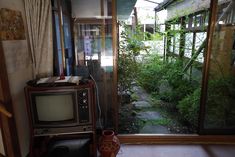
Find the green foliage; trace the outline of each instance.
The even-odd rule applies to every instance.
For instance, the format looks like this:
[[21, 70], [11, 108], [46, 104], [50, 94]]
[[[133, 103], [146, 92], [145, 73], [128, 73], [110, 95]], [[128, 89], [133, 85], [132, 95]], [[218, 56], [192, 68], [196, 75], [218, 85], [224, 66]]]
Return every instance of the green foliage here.
[[198, 126], [198, 121], [200, 100], [201, 90], [201, 88], [197, 88], [194, 92], [188, 95], [178, 103], [177, 107], [181, 116], [182, 120], [187, 121], [192, 126], [195, 128]]
[[123, 91], [128, 92], [126, 91], [130, 91], [131, 83], [136, 77], [139, 68], [139, 64], [135, 61], [134, 55], [133, 57], [131, 54], [119, 54], [118, 59], [118, 76], [119, 90], [123, 92]]
[[136, 93], [132, 93], [131, 96], [131, 101], [137, 101], [139, 98], [137, 94]]
[[[210, 80], [208, 86], [208, 92], [206, 106], [207, 110], [206, 111], [206, 123], [207, 127], [213, 127], [222, 128], [226, 126], [228, 126], [235, 125], [235, 111], [234, 107], [235, 97], [235, 79], [233, 78], [228, 77], [226, 78], [221, 78], [213, 80]], [[200, 88], [198, 88], [191, 94], [186, 96], [185, 98], [181, 100], [177, 106], [177, 108], [179, 111], [183, 120], [189, 122], [193, 127], [197, 127], [198, 122], [198, 118], [200, 99]]]
[[[162, 93], [161, 95], [160, 93], [160, 99], [161, 99], [167, 102], [170, 102], [176, 105], [178, 102], [178, 101], [182, 100], [185, 96], [193, 92], [194, 89], [191, 84], [188, 80], [180, 80], [182, 81], [178, 81], [178, 85], [174, 88], [173, 87], [172, 91]], [[172, 109], [175, 109], [176, 106], [172, 106]]]
[[190, 93], [194, 90], [194, 86], [191, 81], [185, 78], [184, 79], [184, 75], [186, 75], [186, 73], [183, 73], [182, 70], [182, 65], [181, 61], [175, 61], [177, 62], [173, 62], [169, 63], [167, 71], [166, 70], [164, 79], [167, 80], [172, 88], [172, 90], [169, 94], [170, 96], [168, 101], [171, 102], [177, 102], [182, 99], [186, 95]]
[[167, 126], [172, 125], [173, 121], [172, 123], [172, 119], [166, 118], [163, 118], [159, 119], [152, 119], [142, 120], [144, 119], [139, 120], [139, 124], [142, 128], [143, 126], [148, 124], [149, 125], [158, 125]]
[[152, 92], [158, 92], [160, 84], [160, 82], [163, 77], [164, 69], [165, 69], [165, 65], [164, 63], [159, 56], [155, 55], [153, 55], [149, 57], [150, 58], [146, 60], [144, 64], [142, 64], [138, 78], [138, 83], [139, 81], [140, 85], [144, 87], [147, 91]]
[[[147, 62], [141, 67], [140, 73], [138, 79], [140, 84], [148, 91], [156, 94], [157, 93], [160, 97], [160, 99], [170, 102], [176, 103], [183, 98], [188, 94], [192, 93], [195, 88], [196, 88], [198, 84], [196, 83], [193, 85], [191, 81], [187, 80], [182, 76], [187, 75], [182, 72], [182, 65], [180, 61], [172, 62], [168, 63], [163, 61], [162, 59], [157, 56], [151, 56]], [[167, 81], [172, 89], [172, 90], [166, 92], [160, 93], [159, 92], [159, 88], [162, 82], [163, 81]]]
[[[140, 72], [138, 81], [142, 86], [154, 95], [165, 102], [161, 106], [162, 109], [170, 113], [177, 113], [179, 112], [180, 116], [184, 122], [188, 122], [192, 127], [196, 127], [197, 125], [198, 113], [199, 109], [200, 89], [198, 89], [200, 83], [196, 81], [192, 81], [185, 78], [187, 74], [182, 72], [182, 62], [180, 61], [169, 62], [165, 62], [157, 56], [151, 56], [142, 67]], [[159, 88], [164, 83], [162, 82], [167, 82], [169, 87], [163, 87], [169, 89], [165, 91]]]
[[146, 47], [142, 41], [144, 36], [144, 35], [139, 26], [136, 27], [133, 31], [130, 26], [126, 25], [125, 23], [121, 23], [124, 29], [121, 33], [121, 38], [119, 47], [118, 64], [118, 75], [119, 91], [121, 92], [125, 92], [130, 91], [131, 84], [136, 78], [138, 74], [139, 68], [139, 64], [136, 59], [136, 57], [141, 54], [139, 53], [142, 51], [148, 51], [148, 47]]
[[226, 78], [222, 78], [211, 80], [210, 79], [208, 86], [207, 105], [206, 122], [208, 126], [217, 127], [224, 128], [222, 127], [230, 126], [234, 126], [235, 124], [235, 110], [234, 106], [235, 102], [235, 79], [232, 77], [224, 77]]
[[163, 38], [163, 35], [157, 32], [158, 33], [152, 34], [151, 35], [151, 39], [155, 41], [160, 40], [164, 39]]
[[172, 120], [170, 119], [164, 118], [160, 118], [162, 119], [148, 120], [145, 122], [148, 123], [152, 125], [160, 125], [167, 126], [171, 124], [172, 122]]

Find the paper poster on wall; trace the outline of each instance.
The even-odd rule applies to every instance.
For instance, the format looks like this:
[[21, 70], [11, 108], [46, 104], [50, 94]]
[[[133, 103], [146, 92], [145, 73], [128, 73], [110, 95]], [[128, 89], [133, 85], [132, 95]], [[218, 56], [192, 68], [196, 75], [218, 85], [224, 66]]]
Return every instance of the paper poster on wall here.
[[91, 50], [92, 52], [92, 49], [91, 44], [92, 40], [89, 36], [85, 36], [84, 39], [84, 51], [86, 55], [87, 56], [91, 56], [92, 54]]
[[11, 10], [6, 8], [1, 8], [0, 11], [0, 36], [2, 40], [24, 40], [25, 38], [25, 32], [23, 20], [22, 15], [20, 11]]

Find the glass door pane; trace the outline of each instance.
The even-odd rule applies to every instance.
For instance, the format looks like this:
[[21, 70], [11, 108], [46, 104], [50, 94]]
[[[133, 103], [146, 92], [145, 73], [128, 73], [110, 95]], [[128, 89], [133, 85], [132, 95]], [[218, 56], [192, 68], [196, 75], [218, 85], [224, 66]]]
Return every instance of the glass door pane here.
[[[203, 4], [199, 4], [199, 0], [194, 2], [193, 8], [191, 1], [180, 1], [167, 6], [162, 10], [163, 1], [155, 5], [143, 0], [137, 0], [132, 14], [128, 14], [129, 17], [125, 18], [119, 15], [119, 41], [118, 64], [119, 124], [119, 134], [194, 134], [198, 132], [198, 124], [200, 103], [202, 71], [204, 60], [204, 53], [208, 22], [207, 16], [209, 9], [210, 0], [205, 0]], [[123, 11], [121, 9], [127, 2], [117, 5], [117, 10]], [[154, 25], [155, 32], [149, 31], [150, 25]], [[142, 38], [147, 36], [149, 38]]]
[[210, 48], [207, 54], [208, 67], [205, 67], [208, 69], [208, 73], [205, 74], [204, 80], [207, 87], [204, 91], [204, 96], [202, 102], [204, 101], [205, 106], [203, 116], [202, 127], [201, 129], [202, 133], [217, 134], [234, 134], [235, 126], [235, 24], [235, 1], [231, 0], [230, 2], [214, 4], [215, 9], [211, 12], [212, 16], [212, 22], [210, 28], [213, 28], [213, 23], [215, 23], [214, 28], [211, 33], [211, 46], [209, 40], [208, 44]]
[[[113, 128], [114, 124], [114, 107], [115, 101], [113, 92], [115, 88], [114, 79], [114, 68], [113, 49], [112, 45], [113, 40], [112, 29], [112, 14], [111, 5], [109, 5], [113, 2], [109, 0], [105, 1], [101, 0], [98, 7], [94, 4], [88, 6], [96, 10], [100, 8], [101, 9], [97, 11], [101, 13], [96, 15], [88, 14], [84, 19], [84, 15], [78, 11], [73, 13], [77, 16], [74, 23], [74, 39], [76, 64], [75, 71], [75, 75], [85, 76], [90, 77], [96, 81], [97, 87], [98, 98], [97, 117], [97, 127]], [[89, 5], [84, 2], [86, 1], [81, 1], [76, 5], [85, 5], [83, 6]]]
[[63, 17], [63, 25], [64, 37], [64, 41], [65, 57], [66, 71], [66, 75], [69, 76], [73, 74], [73, 70], [72, 72], [73, 67], [72, 67], [73, 65], [73, 61], [74, 59], [73, 54], [74, 56], [72, 49], [72, 43], [71, 28], [70, 24], [71, 22], [69, 16], [68, 16], [64, 14]]

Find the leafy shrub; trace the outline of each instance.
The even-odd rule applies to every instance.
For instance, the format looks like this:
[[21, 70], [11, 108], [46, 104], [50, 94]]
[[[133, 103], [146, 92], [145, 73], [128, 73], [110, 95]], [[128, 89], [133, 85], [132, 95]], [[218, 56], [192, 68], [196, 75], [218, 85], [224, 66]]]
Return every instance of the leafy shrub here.
[[142, 41], [143, 39], [143, 33], [140, 28], [140, 26], [137, 26], [134, 32], [133, 31], [129, 26], [124, 23], [121, 23], [124, 29], [121, 33], [121, 39], [119, 43], [118, 65], [118, 76], [119, 92], [121, 93], [125, 92], [130, 91], [131, 84], [136, 78], [138, 74], [139, 70], [139, 64], [136, 59], [138, 55], [139, 55], [141, 51], [148, 51], [148, 47], [146, 47]]
[[194, 84], [189, 80], [184, 78], [185, 73], [182, 72], [182, 66], [180, 61], [178, 61], [174, 62], [168, 63], [167, 69], [164, 74], [164, 79], [168, 81], [169, 84], [172, 88], [172, 90], [165, 93], [160, 94], [160, 98], [168, 102], [172, 102], [176, 104], [181, 100], [187, 95], [193, 92], [198, 85], [198, 83], [194, 83]]
[[[168, 102], [172, 102], [176, 103], [182, 99], [187, 95], [193, 92], [194, 90], [198, 85], [197, 83], [193, 85], [189, 80], [183, 78], [184, 74], [185, 75], [182, 71], [182, 65], [180, 61], [172, 62], [168, 63], [163, 61], [157, 56], [150, 56], [148, 61], [139, 69], [141, 69], [139, 75], [139, 82], [147, 91], [151, 92], [158, 93], [160, 98], [161, 99]], [[163, 81], [167, 81], [172, 88], [172, 90], [163, 93], [159, 93], [159, 88], [162, 82]]]
[[159, 56], [155, 55], [155, 56], [153, 55], [149, 57], [141, 67], [140, 70], [138, 77], [138, 81], [141, 86], [145, 88], [148, 92], [158, 92], [159, 88], [160, 82], [162, 79], [164, 75], [165, 70], [167, 65], [165, 64], [164, 63]]
[[139, 68], [139, 64], [135, 61], [134, 56], [133, 56], [129, 54], [119, 54], [118, 59], [118, 75], [119, 91], [121, 92], [125, 92], [130, 91], [131, 83], [136, 77]]
[[151, 35], [153, 41], [154, 40], [156, 41], [161, 40], [159, 41], [163, 40], [163, 35], [159, 33], [156, 33]]
[[190, 82], [186, 80], [181, 80], [183, 81], [178, 82], [178, 86], [174, 88], [170, 91], [159, 94], [161, 100], [163, 100], [167, 102], [177, 103], [177, 102], [181, 100], [187, 95], [191, 93], [192, 93], [193, 89], [193, 88]]
[[222, 128], [227, 126], [231, 126], [235, 125], [235, 110], [234, 106], [235, 102], [235, 79], [232, 77], [227, 77], [225, 78], [219, 78], [212, 80], [209, 81], [208, 88], [207, 102], [206, 108], [207, 106], [206, 121], [206, 125], [209, 127], [218, 127]]
[[191, 126], [196, 127], [197, 127], [198, 123], [199, 110], [200, 100], [201, 88], [197, 88], [194, 92], [188, 95], [178, 103], [177, 107], [181, 116], [184, 121], [188, 122]]

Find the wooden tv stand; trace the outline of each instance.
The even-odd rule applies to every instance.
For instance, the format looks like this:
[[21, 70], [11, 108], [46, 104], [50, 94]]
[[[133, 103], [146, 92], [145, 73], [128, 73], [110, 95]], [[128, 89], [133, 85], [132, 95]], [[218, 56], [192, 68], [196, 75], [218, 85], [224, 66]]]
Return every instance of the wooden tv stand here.
[[[97, 157], [96, 126], [96, 108], [95, 85], [92, 80], [88, 80], [85, 82], [81, 82], [83, 83], [78, 85], [74, 84], [51, 84], [51, 83], [47, 85], [45, 84], [38, 86], [25, 86], [25, 95], [30, 127], [30, 157], [42, 157], [49, 152], [49, 148], [53, 142], [58, 144], [59, 143], [63, 145], [64, 140], [68, 147], [74, 144], [79, 143], [79, 140], [84, 141], [89, 140], [90, 157]], [[73, 101], [76, 101], [76, 105], [74, 113], [75, 117], [79, 117], [72, 124], [71, 127], [68, 122], [67, 126], [58, 125], [58, 126], [52, 124], [47, 126], [47, 125], [43, 126], [42, 123], [36, 123], [39, 121], [35, 112], [36, 104], [35, 100], [34, 95], [40, 94], [44, 95], [53, 93], [56, 96], [57, 92], [66, 93], [70, 92], [74, 92], [74, 96]], [[85, 108], [88, 106], [89, 112], [89, 117], [90, 117], [88, 122], [84, 124], [79, 121], [82, 121], [80, 117], [84, 117], [83, 110]], [[86, 96], [86, 99], [80, 98], [82, 95]], [[87, 91], [87, 96], [81, 92]], [[89, 104], [87, 106], [82, 104], [83, 102]]]

